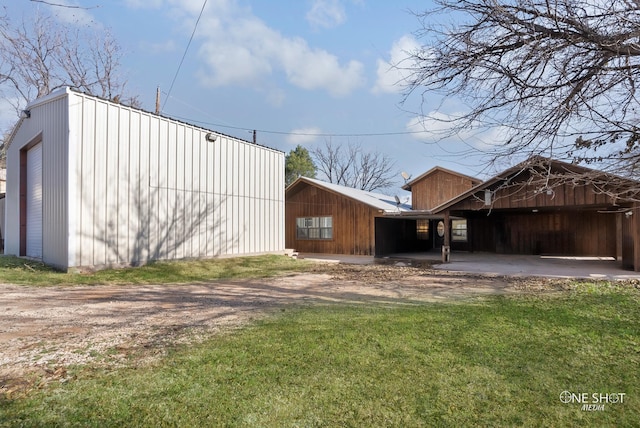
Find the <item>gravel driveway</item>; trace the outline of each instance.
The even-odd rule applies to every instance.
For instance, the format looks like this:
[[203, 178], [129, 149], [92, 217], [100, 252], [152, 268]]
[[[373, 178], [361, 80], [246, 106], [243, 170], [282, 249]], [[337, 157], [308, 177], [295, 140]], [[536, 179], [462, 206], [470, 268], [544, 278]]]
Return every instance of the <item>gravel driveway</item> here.
[[34, 382], [67, 380], [67, 367], [74, 364], [103, 364], [113, 366], [125, 363], [131, 355], [142, 361], [162, 355], [170, 344], [193, 341], [222, 329], [230, 329], [269, 313], [291, 307], [315, 304], [349, 303], [354, 304], [373, 302], [391, 305], [417, 303], [464, 297], [481, 293], [490, 294], [516, 292], [518, 287], [504, 278], [454, 275], [409, 267], [373, 265], [364, 266], [334, 265], [317, 268], [316, 272], [258, 280], [231, 280], [181, 285], [35, 287], [0, 284], [0, 398], [34, 386]]

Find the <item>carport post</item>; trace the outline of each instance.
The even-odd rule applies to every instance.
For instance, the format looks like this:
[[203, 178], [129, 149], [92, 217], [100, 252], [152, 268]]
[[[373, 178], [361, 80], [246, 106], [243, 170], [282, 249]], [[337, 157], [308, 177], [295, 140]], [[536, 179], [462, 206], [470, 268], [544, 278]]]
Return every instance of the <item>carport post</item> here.
[[640, 208], [640, 204], [636, 202], [633, 206], [633, 210], [631, 212], [631, 217], [632, 225], [631, 229], [633, 237], [633, 267], [635, 272], [640, 272], [640, 214], [639, 210]]
[[444, 211], [444, 243], [442, 249], [442, 262], [447, 264], [450, 260], [450, 218], [449, 211]]

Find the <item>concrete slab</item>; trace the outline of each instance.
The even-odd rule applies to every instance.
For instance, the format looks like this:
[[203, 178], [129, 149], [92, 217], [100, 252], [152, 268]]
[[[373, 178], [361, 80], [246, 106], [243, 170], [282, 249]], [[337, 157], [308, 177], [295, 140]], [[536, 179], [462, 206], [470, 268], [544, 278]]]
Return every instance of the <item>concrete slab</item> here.
[[374, 264], [374, 256], [343, 255], [335, 254], [307, 253], [299, 253], [297, 259], [303, 259], [318, 262], [335, 263], [358, 264]]
[[640, 273], [622, 269], [620, 262], [612, 258], [551, 257], [522, 255], [512, 255], [481, 253], [451, 253], [450, 263], [446, 263], [435, 265], [434, 269], [446, 271], [489, 274], [496, 275], [518, 276], [522, 277], [529, 276], [557, 278], [570, 278], [620, 280], [640, 279]]
[[396, 254], [383, 258], [375, 258], [371, 256], [363, 256], [324, 254], [300, 254], [298, 258], [323, 262], [358, 264], [389, 263], [389, 264], [404, 263], [410, 264], [412, 260], [426, 261], [434, 263], [434, 269], [443, 271], [501, 276], [564, 278], [598, 279], [609, 280], [640, 280], [640, 273], [622, 269], [620, 262], [612, 258], [557, 257], [523, 255], [509, 255], [489, 253], [478, 253], [456, 252], [451, 253], [449, 263], [441, 263], [441, 255], [435, 251], [424, 253], [408, 253]]

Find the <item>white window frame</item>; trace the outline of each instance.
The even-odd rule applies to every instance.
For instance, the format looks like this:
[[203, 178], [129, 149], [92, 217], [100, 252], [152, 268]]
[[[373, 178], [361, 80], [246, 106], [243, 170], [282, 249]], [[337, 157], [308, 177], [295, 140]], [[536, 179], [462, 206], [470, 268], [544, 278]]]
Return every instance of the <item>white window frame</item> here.
[[452, 220], [451, 225], [451, 238], [452, 242], [468, 242], [468, 224], [466, 219], [461, 219], [457, 220]]
[[296, 239], [301, 240], [333, 240], [333, 221], [332, 216], [314, 216], [312, 217], [300, 217], [296, 218]]

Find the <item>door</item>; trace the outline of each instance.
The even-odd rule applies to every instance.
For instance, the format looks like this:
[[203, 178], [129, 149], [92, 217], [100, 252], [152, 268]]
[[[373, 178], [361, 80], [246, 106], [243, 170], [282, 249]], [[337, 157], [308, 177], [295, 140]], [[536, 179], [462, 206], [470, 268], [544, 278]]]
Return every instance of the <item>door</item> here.
[[26, 256], [35, 258], [42, 259], [42, 235], [43, 237], [42, 219], [42, 143], [38, 143], [27, 151], [26, 198]]
[[445, 229], [443, 220], [432, 220], [432, 230], [434, 231], [433, 236], [434, 239], [433, 246], [434, 249], [439, 250], [443, 247], [444, 243]]

